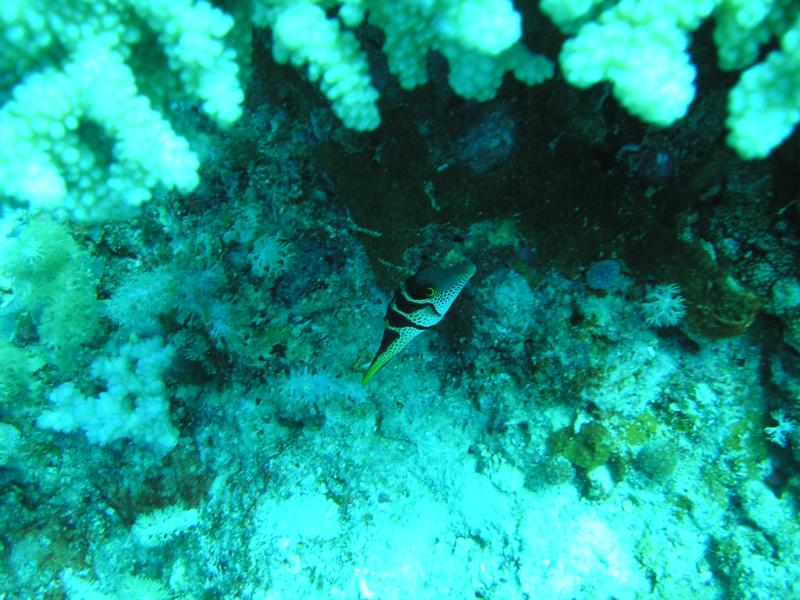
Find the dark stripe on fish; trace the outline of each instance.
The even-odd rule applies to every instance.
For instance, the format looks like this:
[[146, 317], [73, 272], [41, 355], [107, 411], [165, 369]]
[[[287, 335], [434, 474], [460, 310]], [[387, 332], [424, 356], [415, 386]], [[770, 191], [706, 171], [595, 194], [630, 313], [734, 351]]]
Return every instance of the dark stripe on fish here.
[[385, 329], [378, 351], [374, 360], [378, 358], [390, 345], [399, 339], [399, 333], [393, 330], [389, 329]]
[[402, 290], [398, 290], [394, 297], [394, 303], [398, 310], [404, 313], [409, 314], [421, 309], [426, 305], [435, 310], [432, 304], [433, 303], [410, 300], [403, 295]]
[[419, 330], [425, 330], [429, 327], [419, 325], [414, 323], [400, 312], [394, 309], [392, 304], [386, 314], [385, 319], [389, 327], [398, 328], [405, 328], [407, 327]]

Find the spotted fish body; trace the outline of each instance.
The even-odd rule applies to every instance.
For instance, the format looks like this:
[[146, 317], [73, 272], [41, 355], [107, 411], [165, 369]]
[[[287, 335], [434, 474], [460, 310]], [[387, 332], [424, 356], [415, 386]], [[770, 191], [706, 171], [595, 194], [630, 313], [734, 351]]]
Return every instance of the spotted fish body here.
[[476, 271], [476, 267], [469, 261], [447, 268], [429, 265], [423, 267], [396, 291], [387, 309], [384, 321], [385, 327], [384, 334], [378, 351], [361, 381], [365, 385], [387, 363], [396, 356], [418, 335], [439, 322]]

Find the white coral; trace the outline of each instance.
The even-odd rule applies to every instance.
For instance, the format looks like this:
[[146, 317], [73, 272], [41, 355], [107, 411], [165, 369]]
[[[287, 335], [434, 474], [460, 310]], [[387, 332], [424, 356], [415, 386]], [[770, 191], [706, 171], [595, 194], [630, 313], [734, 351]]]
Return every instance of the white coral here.
[[767, 435], [772, 442], [781, 446], [785, 446], [788, 440], [788, 436], [796, 430], [797, 426], [796, 422], [790, 419], [786, 412], [782, 410], [776, 410], [771, 413], [771, 417], [778, 423], [774, 426], [764, 428]]
[[[57, 211], [82, 220], [107, 220], [135, 215], [157, 185], [189, 192], [198, 185], [199, 158], [166, 117], [166, 99], [192, 98], [201, 102], [203, 110], [220, 125], [229, 125], [240, 117], [244, 96], [238, 77], [237, 55], [227, 43], [234, 19], [203, 0], [94, 0], [90, 2], [57, 2], [53, 0], [4, 0], [0, 9], [0, 169], [0, 192], [38, 208]], [[163, 62], [157, 51], [135, 52], [143, 47], [158, 45], [169, 60]], [[133, 54], [141, 54], [141, 60], [130, 60]], [[146, 90], [160, 90], [157, 94], [147, 95]]]
[[289, 244], [282, 239], [277, 233], [276, 235], [261, 235], [254, 243], [252, 251], [248, 255], [248, 260], [250, 261], [253, 274], [259, 277], [274, 277], [283, 273], [288, 267], [293, 255]]
[[174, 537], [187, 531], [199, 523], [199, 514], [197, 509], [186, 509], [180, 505], [172, 505], [146, 514], [142, 514], [138, 516], [132, 528], [131, 533], [140, 544], [147, 547], [161, 546]]
[[659, 284], [650, 289], [645, 296], [641, 304], [642, 313], [647, 324], [654, 327], [665, 327], [677, 325], [686, 314], [685, 300], [681, 295], [679, 286], [673, 283]]
[[129, 438], [138, 443], [149, 446], [158, 456], [166, 454], [177, 444], [178, 433], [169, 420], [169, 395], [161, 375], [171, 363], [175, 351], [170, 345], [164, 346], [158, 337], [122, 345], [117, 356], [101, 356], [93, 362], [91, 368], [92, 376], [105, 382], [106, 389], [94, 397], [84, 395], [77, 385], [71, 381], [59, 385], [48, 396], [53, 408], [41, 414], [36, 422], [38, 427], [64, 432], [71, 432], [82, 429], [91, 443], [104, 445], [122, 438]]

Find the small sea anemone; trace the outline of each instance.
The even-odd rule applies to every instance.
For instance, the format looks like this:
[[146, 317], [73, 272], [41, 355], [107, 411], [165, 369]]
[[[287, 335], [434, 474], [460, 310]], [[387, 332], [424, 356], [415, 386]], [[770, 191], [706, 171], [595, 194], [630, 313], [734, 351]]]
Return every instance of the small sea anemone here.
[[678, 285], [672, 283], [655, 285], [647, 293], [641, 303], [642, 314], [647, 325], [655, 327], [667, 327], [677, 325], [686, 314], [685, 302]]
[[253, 274], [259, 277], [280, 275], [287, 269], [292, 256], [291, 246], [280, 237], [280, 235], [263, 235], [254, 242], [253, 249], [248, 255]]
[[173, 597], [172, 593], [159, 582], [155, 580], [138, 576], [127, 576], [118, 590], [119, 600], [171, 600]]
[[199, 521], [199, 514], [197, 509], [185, 509], [181, 504], [177, 504], [159, 509], [146, 514], [140, 514], [137, 518], [131, 529], [134, 539], [145, 547], [151, 547], [164, 546], [166, 542], [196, 526]]

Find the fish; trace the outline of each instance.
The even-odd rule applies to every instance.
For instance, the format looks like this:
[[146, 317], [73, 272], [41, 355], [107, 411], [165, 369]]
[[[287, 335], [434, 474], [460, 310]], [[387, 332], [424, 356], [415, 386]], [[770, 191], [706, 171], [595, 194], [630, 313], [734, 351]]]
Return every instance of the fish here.
[[387, 308], [384, 320], [384, 332], [378, 351], [361, 380], [361, 385], [366, 385], [383, 366], [405, 349], [412, 340], [425, 330], [437, 324], [445, 315], [461, 292], [476, 272], [475, 264], [466, 261], [449, 267], [441, 267], [434, 265], [424, 265], [395, 292]]

